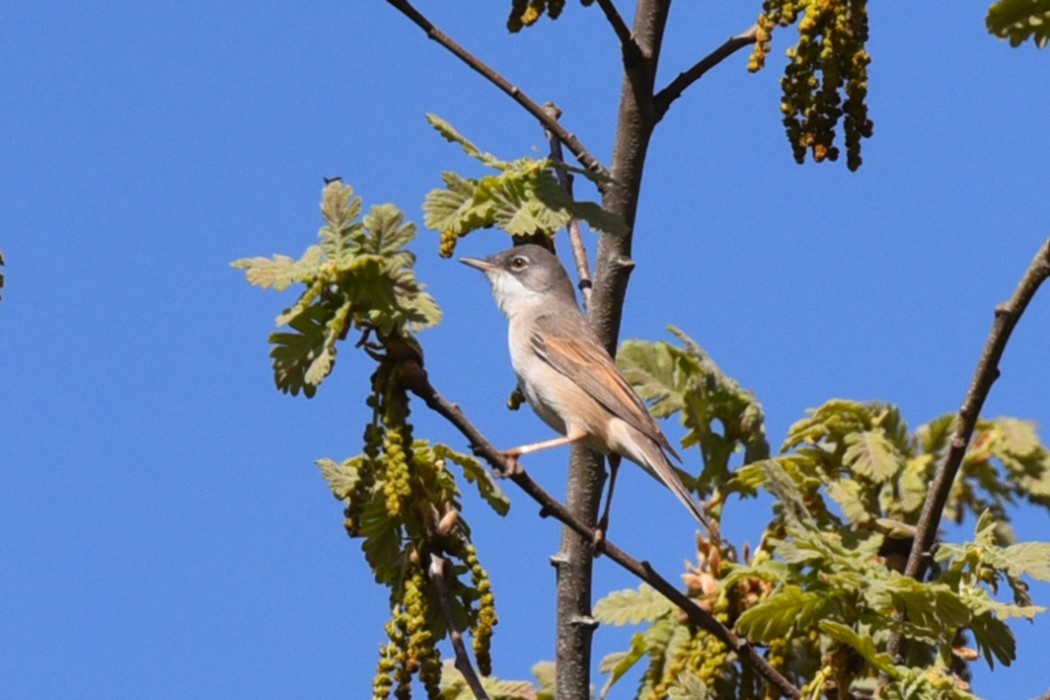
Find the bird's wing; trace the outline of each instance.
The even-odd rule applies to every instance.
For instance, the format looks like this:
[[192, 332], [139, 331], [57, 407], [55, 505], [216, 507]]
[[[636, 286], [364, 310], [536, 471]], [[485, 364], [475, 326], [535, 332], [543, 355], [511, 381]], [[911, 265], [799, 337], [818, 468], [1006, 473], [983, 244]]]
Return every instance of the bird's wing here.
[[575, 383], [610, 412], [647, 436], [680, 461], [681, 457], [674, 450], [643, 402], [634, 391], [607, 352], [585, 333], [576, 338], [537, 332], [531, 336], [532, 347], [545, 362]]

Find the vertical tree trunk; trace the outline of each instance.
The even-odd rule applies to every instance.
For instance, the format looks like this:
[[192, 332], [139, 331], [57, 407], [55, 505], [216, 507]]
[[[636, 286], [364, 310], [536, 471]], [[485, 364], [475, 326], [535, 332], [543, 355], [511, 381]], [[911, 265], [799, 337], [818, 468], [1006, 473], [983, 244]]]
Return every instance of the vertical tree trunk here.
[[[615, 355], [628, 280], [632, 267], [631, 244], [646, 153], [656, 120], [652, 101], [655, 76], [670, 0], [639, 0], [633, 33], [640, 50], [640, 57], [626, 64], [611, 173], [616, 182], [608, 191], [602, 203], [605, 208], [622, 216], [630, 231], [624, 236], [601, 235], [599, 243], [589, 313], [590, 321], [610, 353]], [[563, 532], [561, 551], [551, 560], [558, 572], [556, 676], [558, 700], [587, 700], [590, 696], [591, 661], [593, 632], [597, 625], [591, 614], [593, 555], [593, 544], [566, 527]], [[605, 479], [602, 457], [588, 450], [576, 447], [571, 460], [567, 506], [579, 519], [593, 525], [596, 521]]]

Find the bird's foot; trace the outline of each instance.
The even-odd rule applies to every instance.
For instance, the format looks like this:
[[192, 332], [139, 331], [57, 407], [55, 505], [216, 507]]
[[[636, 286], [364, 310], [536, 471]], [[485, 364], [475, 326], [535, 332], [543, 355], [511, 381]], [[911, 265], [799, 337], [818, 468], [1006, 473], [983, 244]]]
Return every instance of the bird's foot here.
[[502, 470], [504, 476], [511, 477], [521, 473], [522, 469], [519, 463], [519, 459], [521, 455], [520, 450], [511, 450], [499, 453], [504, 460], [505, 466]]
[[599, 522], [596, 527], [593, 534], [592, 545], [595, 551], [595, 556], [600, 556], [603, 552], [609, 523], [607, 513]]

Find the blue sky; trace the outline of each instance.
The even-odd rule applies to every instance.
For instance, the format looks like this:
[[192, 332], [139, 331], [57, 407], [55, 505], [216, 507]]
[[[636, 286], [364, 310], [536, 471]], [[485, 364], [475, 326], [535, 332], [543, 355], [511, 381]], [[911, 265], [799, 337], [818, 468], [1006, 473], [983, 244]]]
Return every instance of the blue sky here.
[[[322, 177], [340, 174], [372, 203], [394, 202], [420, 222], [420, 203], [446, 169], [476, 175], [476, 165], [432, 132], [423, 115], [437, 112], [486, 149], [509, 159], [547, 149], [540, 129], [522, 110], [455, 61], [383, 2], [285, 3], [22, 3], [6, 7], [0, 29], [0, 124], [3, 134], [0, 245], [8, 260], [0, 320], [0, 461], [7, 479], [0, 493], [0, 696], [7, 698], [366, 697], [388, 607], [312, 460], [358, 452], [369, 363], [348, 349], [315, 400], [286, 397], [273, 388], [266, 337], [286, 299], [251, 289], [227, 262], [248, 255], [298, 254], [315, 239]], [[804, 411], [834, 397], [898, 402], [913, 428], [960, 405], [998, 302], [1007, 297], [1046, 235], [1050, 55], [996, 41], [983, 30], [985, 3], [965, 1], [935, 15], [904, 3], [873, 3], [870, 107], [876, 126], [858, 174], [838, 164], [796, 166], [779, 122], [778, 81], [790, 35], [777, 36], [767, 72], [747, 75], [745, 51], [725, 62], [675, 104], [653, 140], [642, 198], [623, 337], [662, 339], [670, 322], [685, 329], [764, 403], [774, 444]], [[433, 20], [538, 100], [559, 103], [567, 126], [607, 163], [619, 86], [617, 45], [598, 11], [569, 3], [563, 19], [511, 37], [502, 28], [508, 3], [420, 3]], [[500, 410], [513, 384], [501, 319], [478, 273], [436, 256], [437, 234], [420, 230], [418, 271], [447, 313], [444, 325], [422, 336], [433, 381], [501, 446], [551, 437], [537, 418]], [[494, 518], [472, 497], [466, 507], [502, 609], [493, 652], [499, 676], [525, 677], [532, 662], [553, 657], [553, 554], [561, 532], [511, 487], [514, 508], [507, 519]], [[668, 495], [637, 470], [625, 471], [610, 537], [673, 577], [691, 555], [694, 528], [684, 510], [672, 506], [654, 523], [652, 507]], [[1050, 299], [1038, 296], [1014, 335], [985, 414], [1019, 416], [1050, 427]], [[760, 3], [676, 3], [667, 37], [661, 83], [752, 22]], [[1049, 689], [1043, 654], [1050, 641], [1050, 616], [1015, 626], [1021, 658], [991, 675], [977, 664], [976, 691], [989, 698], [1029, 698]], [[565, 455], [550, 452], [529, 459], [530, 471], [557, 494], [563, 490]], [[1017, 527], [1023, 539], [1050, 539], [1047, 514], [1021, 508]], [[725, 526], [737, 542], [758, 538], [762, 512], [743, 510]], [[419, 409], [416, 433], [462, 448], [463, 438]], [[481, 232], [462, 242], [462, 255], [484, 255], [506, 247], [501, 233]], [[608, 561], [598, 562], [596, 592], [636, 585]], [[626, 645], [626, 632], [602, 629], [595, 640], [599, 656]], [[1050, 602], [1050, 587], [1037, 585], [1037, 602]]]

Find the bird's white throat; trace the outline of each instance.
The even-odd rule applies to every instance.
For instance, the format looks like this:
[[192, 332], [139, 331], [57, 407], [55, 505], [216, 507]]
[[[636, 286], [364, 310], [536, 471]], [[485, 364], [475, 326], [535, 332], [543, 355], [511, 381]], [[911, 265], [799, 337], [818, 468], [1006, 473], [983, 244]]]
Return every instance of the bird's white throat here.
[[493, 294], [500, 309], [509, 319], [528, 309], [542, 305], [546, 299], [542, 292], [528, 288], [514, 275], [502, 270], [495, 270], [487, 273], [493, 289]]

